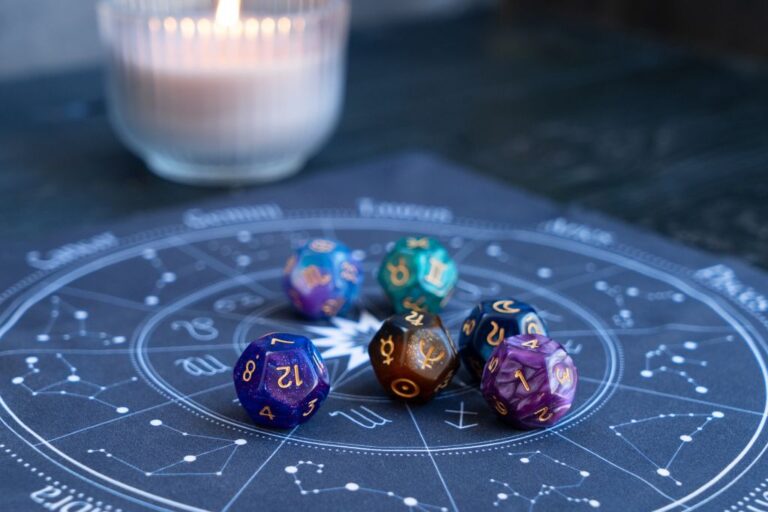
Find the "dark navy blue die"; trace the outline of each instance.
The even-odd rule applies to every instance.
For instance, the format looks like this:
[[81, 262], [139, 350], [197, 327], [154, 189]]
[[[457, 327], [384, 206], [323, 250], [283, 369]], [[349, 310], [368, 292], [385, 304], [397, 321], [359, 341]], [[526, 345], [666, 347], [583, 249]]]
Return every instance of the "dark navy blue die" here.
[[523, 334], [547, 334], [545, 325], [534, 308], [526, 303], [512, 299], [496, 299], [479, 303], [471, 312], [462, 325], [459, 340], [459, 346], [462, 359], [469, 370], [477, 379], [481, 378], [485, 364], [495, 348], [506, 338]]
[[263, 336], [250, 344], [243, 352], [233, 370], [233, 377], [238, 399], [255, 423], [268, 427], [281, 428], [291, 428], [310, 419], [317, 411], [330, 391], [330, 382], [327, 369], [319, 352], [312, 342], [306, 337], [287, 333], [272, 333]]

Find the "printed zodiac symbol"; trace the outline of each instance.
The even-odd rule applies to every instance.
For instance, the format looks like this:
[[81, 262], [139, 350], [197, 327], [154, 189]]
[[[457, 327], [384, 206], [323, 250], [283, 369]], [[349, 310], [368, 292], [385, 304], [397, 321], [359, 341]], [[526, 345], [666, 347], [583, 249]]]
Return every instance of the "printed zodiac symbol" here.
[[495, 321], [491, 321], [492, 330], [487, 336], [486, 340], [489, 345], [494, 346], [498, 346], [505, 337], [505, 329], [500, 327]]
[[402, 286], [406, 284], [410, 278], [410, 273], [408, 267], [406, 266], [403, 258], [400, 258], [397, 265], [394, 265], [390, 262], [387, 263], [387, 269], [390, 274], [390, 280], [393, 285], [398, 287]]
[[388, 339], [380, 338], [380, 354], [384, 357], [383, 364], [388, 365], [393, 361], [392, 355], [395, 348], [393, 340], [391, 334]]
[[333, 417], [340, 415], [346, 418], [350, 421], [359, 426], [366, 429], [374, 429], [379, 426], [383, 426], [388, 423], [391, 423], [392, 421], [381, 416], [365, 406], [360, 406], [360, 410], [361, 408], [369, 414], [367, 415], [353, 408], [349, 411], [356, 416], [359, 420], [342, 411], [333, 411], [328, 414]]
[[429, 344], [429, 349], [425, 354], [424, 349], [425, 339], [419, 339], [419, 351], [423, 359], [421, 366], [422, 369], [432, 368], [432, 364], [441, 360], [445, 357], [446, 353], [443, 349], [440, 353], [436, 356], [432, 356], [435, 351], [435, 347], [433, 344]]
[[511, 306], [516, 302], [513, 300], [501, 300], [496, 302], [491, 306], [494, 310], [500, 313], [508, 314], [512, 314], [520, 312], [520, 309]]
[[465, 335], [470, 335], [474, 329], [476, 323], [475, 319], [470, 319], [466, 321], [465, 321], [462, 327], [462, 329]]
[[201, 357], [195, 356], [179, 359], [175, 361], [175, 365], [181, 366], [184, 371], [193, 376], [211, 376], [228, 371], [229, 367], [225, 365], [212, 355], [207, 354]]
[[323, 286], [328, 284], [331, 280], [331, 274], [323, 274], [319, 268], [315, 265], [310, 265], [303, 270], [302, 275], [306, 283], [310, 290], [318, 286]]
[[430, 268], [425, 280], [429, 283], [437, 287], [441, 287], [444, 285], [443, 276], [444, 272], [448, 269], [448, 265], [435, 258], [430, 258]]
[[422, 248], [427, 249], [429, 246], [429, 239], [425, 237], [421, 238], [407, 238], [407, 248]]
[[214, 327], [214, 320], [208, 317], [197, 317], [190, 321], [184, 320], [180, 320], [174, 321], [171, 325], [172, 330], [177, 331], [181, 329], [185, 330], [195, 339], [199, 341], [210, 341], [215, 339], [218, 337], [219, 333], [218, 329]]

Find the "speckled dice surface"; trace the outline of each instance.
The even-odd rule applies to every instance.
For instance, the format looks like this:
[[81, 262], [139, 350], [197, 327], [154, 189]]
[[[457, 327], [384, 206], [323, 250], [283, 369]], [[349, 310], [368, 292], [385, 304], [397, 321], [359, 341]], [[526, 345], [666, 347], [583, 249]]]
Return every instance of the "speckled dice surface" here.
[[284, 271], [284, 289], [296, 310], [310, 319], [328, 318], [345, 313], [358, 297], [363, 278], [359, 262], [345, 245], [338, 241], [325, 239], [313, 239], [295, 251], [287, 261]]
[[372, 339], [368, 348], [370, 360], [377, 378], [384, 389], [395, 398], [408, 401], [424, 402], [430, 399], [441, 390], [448, 386], [459, 367], [458, 354], [453, 342], [438, 316], [416, 311], [412, 311], [404, 314], [395, 315], [386, 320]]
[[233, 377], [238, 399], [255, 423], [265, 426], [284, 429], [293, 427], [308, 420], [315, 414], [330, 391], [330, 382], [327, 369], [319, 352], [312, 342], [306, 337], [287, 333], [270, 333], [252, 342], [243, 352], [233, 370]]
[[488, 404], [494, 409], [501, 419], [517, 428], [526, 429], [546, 427], [556, 424], [570, 409], [575, 395], [578, 379], [577, 369], [571, 358], [559, 343], [542, 335], [531, 334], [507, 338], [494, 349], [484, 369], [481, 384], [481, 391]]
[[449, 300], [458, 278], [457, 266], [443, 245], [433, 238], [425, 237], [407, 237], [399, 240], [384, 258], [378, 273], [378, 280], [391, 301], [396, 312], [401, 313], [412, 310], [434, 313], [438, 313]]
[[462, 358], [470, 373], [478, 380], [482, 377], [483, 369], [492, 352], [505, 338], [522, 334], [547, 334], [545, 325], [534, 308], [527, 303], [508, 298], [498, 298], [493, 300], [483, 301], [475, 306], [462, 324], [459, 337], [459, 348]]

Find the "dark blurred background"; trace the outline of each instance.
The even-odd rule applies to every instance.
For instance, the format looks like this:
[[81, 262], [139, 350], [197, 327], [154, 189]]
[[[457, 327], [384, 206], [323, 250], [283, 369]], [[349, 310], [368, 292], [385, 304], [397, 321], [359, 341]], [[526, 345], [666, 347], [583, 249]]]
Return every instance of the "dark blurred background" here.
[[[354, 24], [350, 47], [348, 91], [342, 121], [332, 140], [309, 164], [304, 173], [314, 173], [400, 151], [417, 149], [432, 151], [505, 182], [564, 203], [597, 210], [695, 246], [768, 267], [768, 2], [764, 0], [536, 0], [352, 0]], [[227, 191], [179, 186], [156, 178], [116, 140], [106, 120], [93, 0], [0, 0], [0, 239], [21, 241], [44, 235], [62, 226], [115, 221], [139, 211], [231, 193]]]

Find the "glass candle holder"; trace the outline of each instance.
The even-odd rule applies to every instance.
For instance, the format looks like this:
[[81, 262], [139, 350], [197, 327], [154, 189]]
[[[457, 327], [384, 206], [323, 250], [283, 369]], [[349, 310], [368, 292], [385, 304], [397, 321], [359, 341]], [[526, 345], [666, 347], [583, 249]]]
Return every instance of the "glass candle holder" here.
[[349, 6], [346, 0], [139, 0], [102, 0], [99, 5], [99, 24], [108, 52], [108, 90], [110, 117], [120, 137], [155, 173], [172, 180], [196, 184], [227, 184], [272, 181], [296, 173], [332, 133], [340, 113], [344, 86], [346, 42], [349, 28]]

